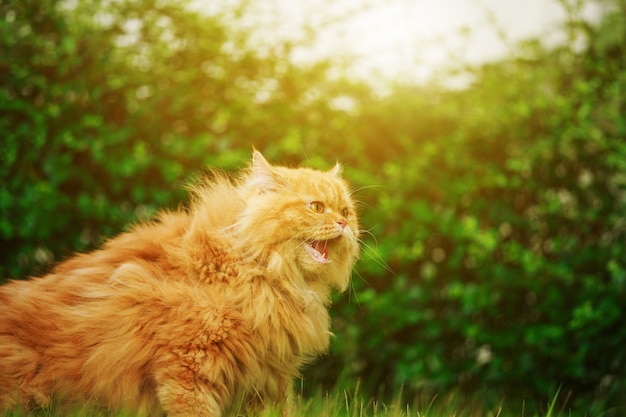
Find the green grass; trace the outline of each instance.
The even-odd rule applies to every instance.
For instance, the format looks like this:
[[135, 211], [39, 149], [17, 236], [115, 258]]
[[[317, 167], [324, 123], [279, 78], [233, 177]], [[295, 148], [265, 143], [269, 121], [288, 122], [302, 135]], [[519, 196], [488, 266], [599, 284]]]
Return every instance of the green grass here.
[[[528, 411], [525, 403], [517, 404], [507, 404], [504, 400], [497, 404], [488, 406], [477, 401], [462, 406], [454, 394], [433, 396], [432, 398], [417, 399], [411, 404], [403, 402], [399, 394], [396, 400], [386, 403], [370, 399], [365, 399], [359, 394], [358, 386], [352, 390], [344, 390], [331, 393], [319, 394], [311, 398], [296, 397], [289, 417], [311, 416], [316, 417], [568, 417], [572, 415], [570, 411], [557, 409], [558, 392], [550, 402], [545, 404], [545, 411], [540, 413]], [[134, 417], [133, 413], [108, 413], [101, 410], [91, 409], [79, 409], [66, 413], [53, 407], [24, 413], [17, 411], [6, 412], [3, 417]], [[256, 415], [259, 417], [283, 417], [280, 409], [268, 409]], [[234, 417], [253, 416], [235, 407], [235, 411], [228, 415]]]

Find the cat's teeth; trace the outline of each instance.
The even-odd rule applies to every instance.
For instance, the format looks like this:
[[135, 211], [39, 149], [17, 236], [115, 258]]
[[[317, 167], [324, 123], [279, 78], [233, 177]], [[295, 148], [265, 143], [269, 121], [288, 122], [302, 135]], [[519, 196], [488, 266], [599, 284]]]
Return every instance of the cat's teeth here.
[[327, 247], [327, 242], [325, 239], [323, 242], [323, 246], [320, 248], [322, 241], [315, 240], [305, 246], [306, 249], [314, 260], [321, 263], [326, 264], [330, 262]]

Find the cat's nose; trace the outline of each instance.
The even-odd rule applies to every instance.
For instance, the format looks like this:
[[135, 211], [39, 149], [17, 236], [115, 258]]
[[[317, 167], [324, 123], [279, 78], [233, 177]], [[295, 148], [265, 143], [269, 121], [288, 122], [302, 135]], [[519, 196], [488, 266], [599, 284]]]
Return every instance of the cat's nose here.
[[338, 220], [337, 223], [340, 227], [342, 230], [346, 227], [347, 223], [348, 222], [344, 219], [340, 219], [342, 220]]

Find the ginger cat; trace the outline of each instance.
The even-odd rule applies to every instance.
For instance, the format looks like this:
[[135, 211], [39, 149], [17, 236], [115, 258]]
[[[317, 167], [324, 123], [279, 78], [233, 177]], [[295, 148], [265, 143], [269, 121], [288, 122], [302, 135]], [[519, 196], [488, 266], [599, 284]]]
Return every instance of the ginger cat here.
[[327, 173], [305, 168], [294, 169], [270, 165], [259, 152], [254, 152], [251, 168], [234, 181], [222, 175], [195, 187], [190, 210], [161, 213], [153, 223], [143, 224], [108, 241], [101, 249], [74, 257], [59, 264], [46, 276], [11, 282], [0, 287], [0, 409], [46, 407], [51, 400], [71, 406], [91, 403], [108, 408], [131, 410], [143, 415], [167, 415], [171, 417], [222, 417], [236, 396], [255, 409], [285, 402], [300, 367], [329, 348], [330, 322], [328, 311], [331, 290], [346, 290], [359, 250], [357, 214], [346, 182], [341, 178], [339, 165]]

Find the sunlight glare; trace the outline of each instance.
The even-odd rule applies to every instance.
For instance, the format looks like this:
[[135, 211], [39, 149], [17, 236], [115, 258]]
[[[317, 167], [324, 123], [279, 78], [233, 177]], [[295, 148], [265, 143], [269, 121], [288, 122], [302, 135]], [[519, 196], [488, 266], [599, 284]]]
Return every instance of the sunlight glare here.
[[[461, 62], [474, 64], [504, 57], [510, 49], [508, 45], [533, 36], [541, 36], [544, 41], [553, 44], [563, 41], [564, 35], [556, 30], [567, 16], [557, 0], [527, 0], [523, 2], [495, 0], [331, 0], [269, 0], [262, 2], [250, 3], [247, 24], [260, 44], [275, 43], [289, 39], [296, 45], [291, 56], [297, 62], [310, 62], [327, 57], [346, 62], [351, 75], [358, 78], [418, 82], [428, 82], [442, 68]], [[589, 2], [581, 13], [591, 21], [599, 21], [600, 11], [597, 4]], [[215, 4], [209, 0], [195, 0], [200, 4], [208, 3]], [[221, 0], [226, 4], [233, 4], [233, 0]], [[313, 39], [308, 39], [307, 34], [313, 32]]]

